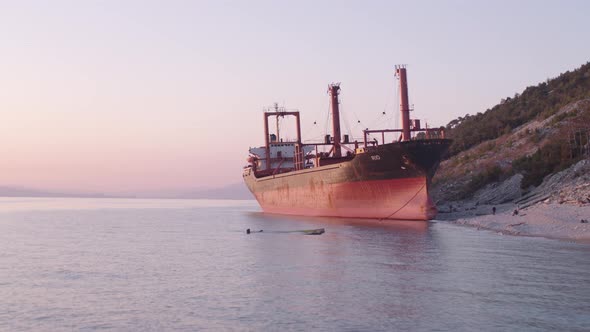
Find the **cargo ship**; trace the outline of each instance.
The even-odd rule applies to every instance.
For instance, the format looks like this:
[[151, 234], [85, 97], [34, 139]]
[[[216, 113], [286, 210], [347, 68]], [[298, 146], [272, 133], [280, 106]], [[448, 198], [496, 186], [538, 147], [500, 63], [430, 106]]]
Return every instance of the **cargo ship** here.
[[[332, 135], [325, 135], [323, 142], [302, 142], [299, 111], [290, 111], [275, 105], [275, 109], [263, 113], [265, 145], [249, 150], [248, 165], [244, 167], [243, 176], [245, 182], [265, 213], [312, 216], [359, 218], [390, 220], [431, 220], [437, 215], [437, 209], [429, 194], [429, 186], [439, 164], [451, 141], [445, 138], [444, 128], [422, 128], [419, 120], [411, 119], [408, 99], [407, 68], [402, 65], [395, 67], [395, 76], [399, 81], [401, 129], [364, 129], [361, 141], [352, 139], [347, 135], [341, 136], [339, 103], [340, 83], [334, 83], [327, 86], [331, 104]], [[279, 137], [279, 125], [274, 133], [270, 133], [269, 118], [279, 118], [288, 116], [295, 118], [296, 139], [290, 141]]]

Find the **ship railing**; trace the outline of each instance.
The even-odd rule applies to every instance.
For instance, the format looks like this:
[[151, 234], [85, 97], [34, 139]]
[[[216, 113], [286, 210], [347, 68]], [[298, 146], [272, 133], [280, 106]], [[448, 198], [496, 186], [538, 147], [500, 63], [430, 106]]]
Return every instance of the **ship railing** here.
[[[307, 141], [301, 146], [311, 146], [315, 147], [315, 154], [311, 155], [309, 154], [302, 159], [315, 159], [314, 165], [316, 166], [320, 165], [319, 158], [339, 158], [333, 156], [334, 148], [334, 144], [325, 142], [311, 142]], [[341, 158], [349, 159], [356, 154], [356, 150], [357, 150], [360, 144], [357, 140], [351, 142], [349, 141], [340, 143], [340, 147], [346, 151], [346, 154]], [[326, 147], [331, 147], [329, 151], [325, 151]], [[320, 152], [320, 147], [325, 150]], [[309, 168], [308, 166], [304, 168]]]
[[[363, 130], [363, 141], [365, 148], [369, 146], [375, 146], [379, 144], [385, 144], [392, 141], [394, 142], [401, 141], [403, 129], [378, 129], [372, 130], [366, 129], [368, 130]], [[411, 140], [445, 139], [444, 128], [416, 128], [409, 131], [413, 134]], [[386, 141], [386, 134], [390, 133], [400, 133], [399, 137], [390, 141]], [[369, 139], [369, 135], [373, 135], [375, 134], [380, 134], [381, 138], [380, 143], [376, 136], [372, 138], [374, 139]]]

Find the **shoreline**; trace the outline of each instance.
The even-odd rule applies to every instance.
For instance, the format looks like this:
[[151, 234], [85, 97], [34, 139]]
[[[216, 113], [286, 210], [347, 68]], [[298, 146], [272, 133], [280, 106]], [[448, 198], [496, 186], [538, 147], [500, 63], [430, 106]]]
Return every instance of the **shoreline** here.
[[[462, 208], [462, 206], [453, 207], [453, 212], [440, 212], [436, 219], [441, 222], [463, 226], [474, 227], [497, 232], [506, 235], [541, 237], [553, 239], [566, 240], [584, 243], [590, 243], [590, 204], [578, 205], [540, 203], [518, 210], [518, 215], [513, 215], [513, 211], [518, 208], [516, 204], [508, 204], [496, 205], [496, 215], [492, 214], [493, 205], [482, 205]], [[580, 221], [587, 220], [586, 224]]]

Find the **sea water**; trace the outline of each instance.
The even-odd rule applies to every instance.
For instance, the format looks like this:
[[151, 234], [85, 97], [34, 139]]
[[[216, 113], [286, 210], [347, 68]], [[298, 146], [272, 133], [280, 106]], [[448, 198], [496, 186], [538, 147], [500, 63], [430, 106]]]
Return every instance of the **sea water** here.
[[[196, 331], [200, 330], [301, 331], [319, 330], [342, 331], [528, 331], [590, 331], [590, 246], [549, 239], [510, 236], [437, 222], [387, 222], [263, 215], [254, 201], [26, 198], [0, 198], [0, 331]], [[324, 235], [304, 235], [298, 230], [325, 228]]]

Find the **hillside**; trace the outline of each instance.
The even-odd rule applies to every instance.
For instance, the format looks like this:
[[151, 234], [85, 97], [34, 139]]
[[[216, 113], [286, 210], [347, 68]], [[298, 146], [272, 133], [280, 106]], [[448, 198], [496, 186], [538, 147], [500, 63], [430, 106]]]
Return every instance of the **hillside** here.
[[501, 100], [499, 104], [484, 112], [457, 118], [449, 122], [446, 127], [447, 131], [454, 140], [454, 144], [450, 149], [450, 155], [452, 156], [467, 150], [483, 142], [498, 138], [527, 123], [534, 120], [544, 120], [555, 114], [566, 105], [579, 100], [590, 98], [590, 62], [575, 70], [566, 72], [557, 77], [537, 85], [528, 87], [521, 93]]
[[[590, 62], [573, 71], [566, 73], [533, 87], [529, 87], [513, 98], [508, 98], [485, 112], [472, 116], [461, 117], [450, 122], [447, 126], [449, 136], [454, 139], [448, 159], [443, 161], [433, 181], [432, 194], [439, 205], [455, 201], [478, 198], [484, 203], [496, 204], [515, 201], [527, 193], [531, 193], [547, 179], [558, 172], [566, 170], [590, 155], [588, 140], [590, 136]], [[584, 166], [576, 171], [581, 176], [587, 176], [589, 168]], [[554, 185], [550, 187], [552, 191], [558, 191], [569, 184], [562, 182], [561, 187]], [[578, 200], [584, 201], [586, 193], [583, 189]]]

